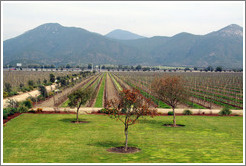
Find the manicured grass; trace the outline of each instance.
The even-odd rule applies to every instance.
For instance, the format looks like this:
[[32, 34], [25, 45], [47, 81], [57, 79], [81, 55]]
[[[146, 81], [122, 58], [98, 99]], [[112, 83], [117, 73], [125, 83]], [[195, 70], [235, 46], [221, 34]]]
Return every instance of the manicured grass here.
[[100, 87], [96, 100], [94, 107], [102, 107], [103, 105], [103, 94], [105, 86], [105, 82], [106, 74], [104, 74], [102, 82], [100, 86]]
[[129, 146], [134, 146], [140, 148], [140, 152], [132, 154], [118, 154], [107, 152], [107, 148], [121, 146], [124, 144], [124, 128], [122, 123], [103, 115], [80, 115], [79, 117], [83, 120], [89, 121], [89, 123], [75, 124], [69, 122], [75, 119], [76, 115], [68, 114], [23, 114], [18, 117], [10, 121], [3, 128], [3, 162], [10, 163], [89, 163], [181, 163], [243, 163], [243, 117], [236, 116], [228, 117], [185, 116], [177, 116], [177, 123], [187, 125], [184, 127], [175, 128], [162, 126], [163, 124], [172, 122], [172, 116], [160, 116], [152, 118], [148, 117], [140, 119], [138, 123], [129, 127]]

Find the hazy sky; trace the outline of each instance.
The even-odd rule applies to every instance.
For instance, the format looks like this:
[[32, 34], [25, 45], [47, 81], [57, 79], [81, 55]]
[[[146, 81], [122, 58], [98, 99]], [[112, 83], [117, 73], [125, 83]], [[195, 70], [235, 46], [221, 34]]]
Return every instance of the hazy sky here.
[[234, 1], [216, 2], [209, 1], [201, 2], [173, 2], [157, 1], [153, 2], [149, 1], [121, 2], [123, 1], [107, 2], [61, 2], [2, 2], [2, 17], [3, 39], [4, 40], [17, 36], [44, 23], [59, 23], [64, 26], [80, 27], [104, 35], [115, 29], [121, 29], [130, 31], [147, 37], [158, 36], [172, 36], [181, 32], [187, 32], [195, 34], [206, 34], [212, 31], [218, 30], [230, 24], [244, 25], [245, 2], [232, 2]]

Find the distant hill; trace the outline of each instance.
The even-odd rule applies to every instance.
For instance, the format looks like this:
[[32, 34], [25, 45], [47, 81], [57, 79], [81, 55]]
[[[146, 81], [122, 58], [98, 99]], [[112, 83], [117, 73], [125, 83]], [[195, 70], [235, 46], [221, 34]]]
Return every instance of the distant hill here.
[[16, 64], [16, 62], [60, 65], [69, 64], [73, 65], [93, 63], [94, 64], [100, 64], [145, 65], [189, 66], [196, 66], [205, 67], [209, 65], [216, 66], [221, 66], [233, 68], [243, 67], [243, 28], [237, 25], [233, 24], [205, 35], [196, 35], [183, 32], [171, 37], [159, 36], [148, 38], [143, 38], [125, 40], [121, 39], [114, 39], [95, 33], [93, 33], [81, 28], [71, 27], [65, 27], [55, 23], [42, 24], [36, 28], [26, 32], [21, 35], [3, 42], [3, 60], [4, 64]]
[[136, 40], [120, 41], [122, 44], [135, 47], [139, 50], [142, 50], [150, 56], [153, 64], [157, 65], [180, 66], [184, 65], [187, 66], [198, 66], [205, 67], [209, 65], [215, 66], [234, 67], [243, 67], [243, 28], [237, 25], [233, 24], [220, 30], [212, 32], [206, 35], [195, 35], [188, 33], [183, 32], [178, 34], [171, 37], [156, 37], [140, 39]]
[[70, 63], [69, 64], [87, 63], [104, 64], [116, 64], [121, 62], [123, 64], [129, 64], [144, 63], [144, 59], [139, 61], [138, 57], [142, 55], [142, 54], [134, 48], [120, 44], [119, 42], [111, 40], [101, 35], [94, 33], [88, 31], [80, 28], [70, 27], [64, 27], [59, 24], [55, 23], [48, 23], [40, 26], [21, 35], [11, 39], [4, 41], [3, 46], [3, 52], [4, 64], [19, 61], [21, 62], [29, 59], [41, 64], [55, 64], [57, 65]]
[[131, 40], [144, 38], [146, 37], [141, 36], [131, 32], [119, 29], [115, 29], [117, 30], [114, 30], [107, 34], [105, 36], [109, 38], [121, 40]]

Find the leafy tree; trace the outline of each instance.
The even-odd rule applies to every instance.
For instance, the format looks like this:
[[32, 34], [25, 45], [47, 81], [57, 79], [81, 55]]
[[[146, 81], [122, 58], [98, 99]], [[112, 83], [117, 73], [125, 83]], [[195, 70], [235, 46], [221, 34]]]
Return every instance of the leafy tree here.
[[156, 112], [156, 110], [154, 109], [150, 110], [150, 100], [145, 100], [145, 99], [138, 90], [128, 90], [124, 89], [120, 94], [120, 99], [118, 100], [114, 99], [114, 100], [107, 101], [106, 108], [106, 113], [112, 116], [109, 117], [111, 117], [121, 121], [124, 125], [125, 139], [125, 143], [124, 150], [127, 151], [128, 147], [128, 127], [131, 125], [135, 124], [135, 123], [141, 116], [146, 115], [150, 115], [154, 116]]
[[45, 86], [41, 85], [39, 87], [40, 94], [45, 98], [48, 96], [47, 90], [46, 90]]
[[28, 85], [33, 87], [34, 85], [34, 81], [33, 80], [29, 80], [28, 83]]
[[67, 69], [71, 68], [70, 64], [67, 64], [66, 67]]
[[41, 80], [39, 78], [37, 81], [37, 85], [40, 85], [41, 84]]
[[222, 71], [222, 67], [221, 66], [217, 66], [219, 67], [216, 67], [215, 71], [217, 72], [221, 72]]
[[24, 84], [22, 83], [19, 84], [20, 89], [22, 89], [24, 86]]
[[206, 71], [211, 71], [212, 72], [214, 70], [212, 66], [208, 66], [206, 69], [208, 70]]
[[77, 90], [72, 93], [68, 96], [69, 100], [68, 106], [69, 105], [71, 107], [77, 107], [77, 115], [76, 117], [77, 121], [75, 122], [79, 123], [78, 115], [80, 107], [86, 103], [88, 99], [89, 100], [90, 99], [92, 92], [93, 91], [89, 88], [85, 90]]
[[136, 71], [137, 69], [138, 71], [142, 69], [142, 67], [143, 66], [139, 65], [136, 67]]
[[92, 69], [92, 64], [88, 64], [88, 69]]
[[191, 70], [187, 67], [183, 70], [186, 72], [187, 70]]
[[197, 71], [199, 69], [196, 67], [194, 67], [194, 70]]
[[44, 84], [47, 84], [47, 80], [45, 78], [43, 81]]
[[54, 83], [55, 81], [55, 75], [51, 73], [50, 76], [50, 82]]
[[154, 92], [160, 99], [172, 107], [173, 111], [173, 125], [175, 128], [176, 124], [175, 109], [178, 103], [182, 101], [185, 101], [187, 98], [188, 97], [186, 93], [185, 94], [184, 80], [177, 76], [168, 76], [160, 78], [155, 78], [152, 83], [152, 88]]

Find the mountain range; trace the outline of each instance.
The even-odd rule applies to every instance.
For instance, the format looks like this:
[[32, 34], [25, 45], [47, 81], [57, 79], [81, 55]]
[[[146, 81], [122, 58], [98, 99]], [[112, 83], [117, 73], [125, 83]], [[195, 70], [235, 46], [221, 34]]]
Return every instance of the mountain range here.
[[47, 64], [62, 65], [69, 64], [73, 65], [90, 63], [97, 64], [146, 65], [184, 66], [188, 66], [207, 67], [208, 65], [215, 66], [221, 66], [231, 68], [243, 67], [243, 28], [235, 24], [232, 24], [217, 31], [212, 32], [205, 35], [196, 35], [184, 32], [178, 34], [171, 37], [161, 36], [156, 36], [149, 38], [145, 37], [123, 30], [116, 30], [111, 32], [106, 35], [91, 32], [81, 28], [73, 27], [65, 27], [57, 23], [48, 23], [39, 26], [20, 35], [14, 38], [3, 41], [3, 61], [4, 65], [9, 64], [16, 64], [17, 62], [25, 64]]

